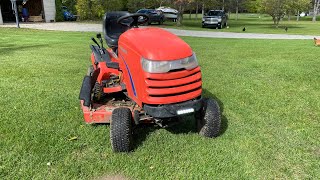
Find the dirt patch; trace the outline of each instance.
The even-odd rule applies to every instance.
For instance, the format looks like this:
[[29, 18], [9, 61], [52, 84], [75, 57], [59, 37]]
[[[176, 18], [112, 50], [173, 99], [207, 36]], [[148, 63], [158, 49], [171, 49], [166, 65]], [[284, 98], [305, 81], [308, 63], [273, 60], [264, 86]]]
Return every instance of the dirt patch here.
[[316, 148], [314, 151], [314, 154], [318, 157], [320, 157], [320, 148]]
[[93, 180], [128, 180], [130, 179], [124, 176], [119, 174], [120, 175], [108, 175], [101, 177], [100, 177], [96, 179]]

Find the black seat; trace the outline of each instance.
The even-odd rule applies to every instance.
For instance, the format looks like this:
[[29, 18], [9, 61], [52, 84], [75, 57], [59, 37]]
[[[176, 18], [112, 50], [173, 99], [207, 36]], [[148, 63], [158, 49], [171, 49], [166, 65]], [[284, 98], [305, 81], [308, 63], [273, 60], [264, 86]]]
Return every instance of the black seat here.
[[130, 28], [121, 25], [117, 23], [117, 20], [121, 17], [126, 15], [130, 15], [130, 13], [126, 11], [116, 11], [114, 12], [107, 12], [104, 17], [103, 29], [104, 37], [108, 46], [111, 48], [117, 48], [118, 46], [118, 40], [121, 34]]

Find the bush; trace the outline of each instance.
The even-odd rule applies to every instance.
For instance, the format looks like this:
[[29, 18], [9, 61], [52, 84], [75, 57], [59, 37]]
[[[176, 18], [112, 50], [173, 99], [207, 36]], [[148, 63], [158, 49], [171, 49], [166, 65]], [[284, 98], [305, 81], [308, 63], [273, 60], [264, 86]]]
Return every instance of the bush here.
[[77, 12], [75, 6], [77, 2], [77, 0], [62, 0], [63, 7], [64, 6], [66, 6], [70, 12], [74, 13], [72, 14], [77, 14]]
[[83, 19], [91, 19], [93, 18], [92, 13], [92, 4], [91, 0], [77, 0], [76, 8], [78, 13], [79, 16], [80, 14], [80, 18]]
[[124, 9], [126, 6], [126, 1], [124, 0], [118, 1], [120, 0], [110, 0], [106, 1], [100, 0], [77, 0], [76, 8], [77, 12], [81, 19], [88, 19], [92, 20], [97, 19], [101, 19], [105, 13], [105, 12], [110, 11], [116, 11]]
[[56, 17], [55, 21], [58, 22], [64, 21], [64, 19], [62, 11], [62, 1], [60, 0], [55, 0], [56, 8]]

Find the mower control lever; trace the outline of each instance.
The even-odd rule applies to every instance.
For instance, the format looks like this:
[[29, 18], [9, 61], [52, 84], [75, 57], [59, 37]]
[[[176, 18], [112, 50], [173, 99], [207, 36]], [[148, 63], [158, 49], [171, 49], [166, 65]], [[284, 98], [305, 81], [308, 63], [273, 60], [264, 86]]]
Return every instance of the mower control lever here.
[[102, 37], [100, 33], [99, 32], [96, 36], [98, 40], [99, 39], [101, 44], [101, 48], [104, 49], [103, 45], [103, 41]]
[[[98, 46], [100, 54], [105, 54], [105, 50], [103, 46], [103, 41], [101, 37], [101, 35], [100, 33], [100, 39], [99, 39], [101, 43], [101, 47], [99, 44], [96, 40], [96, 39], [92, 37], [93, 38], [91, 38], [94, 43]], [[97, 37], [99, 37], [98, 35], [97, 33]]]
[[97, 41], [96, 41], [94, 37], [91, 37], [91, 40], [100, 48], [101, 48]]

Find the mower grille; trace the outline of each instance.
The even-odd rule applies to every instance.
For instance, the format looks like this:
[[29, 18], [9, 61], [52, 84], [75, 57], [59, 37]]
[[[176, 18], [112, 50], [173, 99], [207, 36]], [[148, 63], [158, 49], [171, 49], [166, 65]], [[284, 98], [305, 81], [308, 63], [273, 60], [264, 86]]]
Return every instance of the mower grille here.
[[164, 74], [149, 74], [145, 81], [147, 87], [145, 92], [148, 94], [148, 98], [151, 102], [155, 102], [164, 101], [169, 103], [185, 101], [199, 96], [201, 94], [202, 90], [201, 72], [199, 67], [191, 70], [183, 70], [176, 72], [171, 72]]

